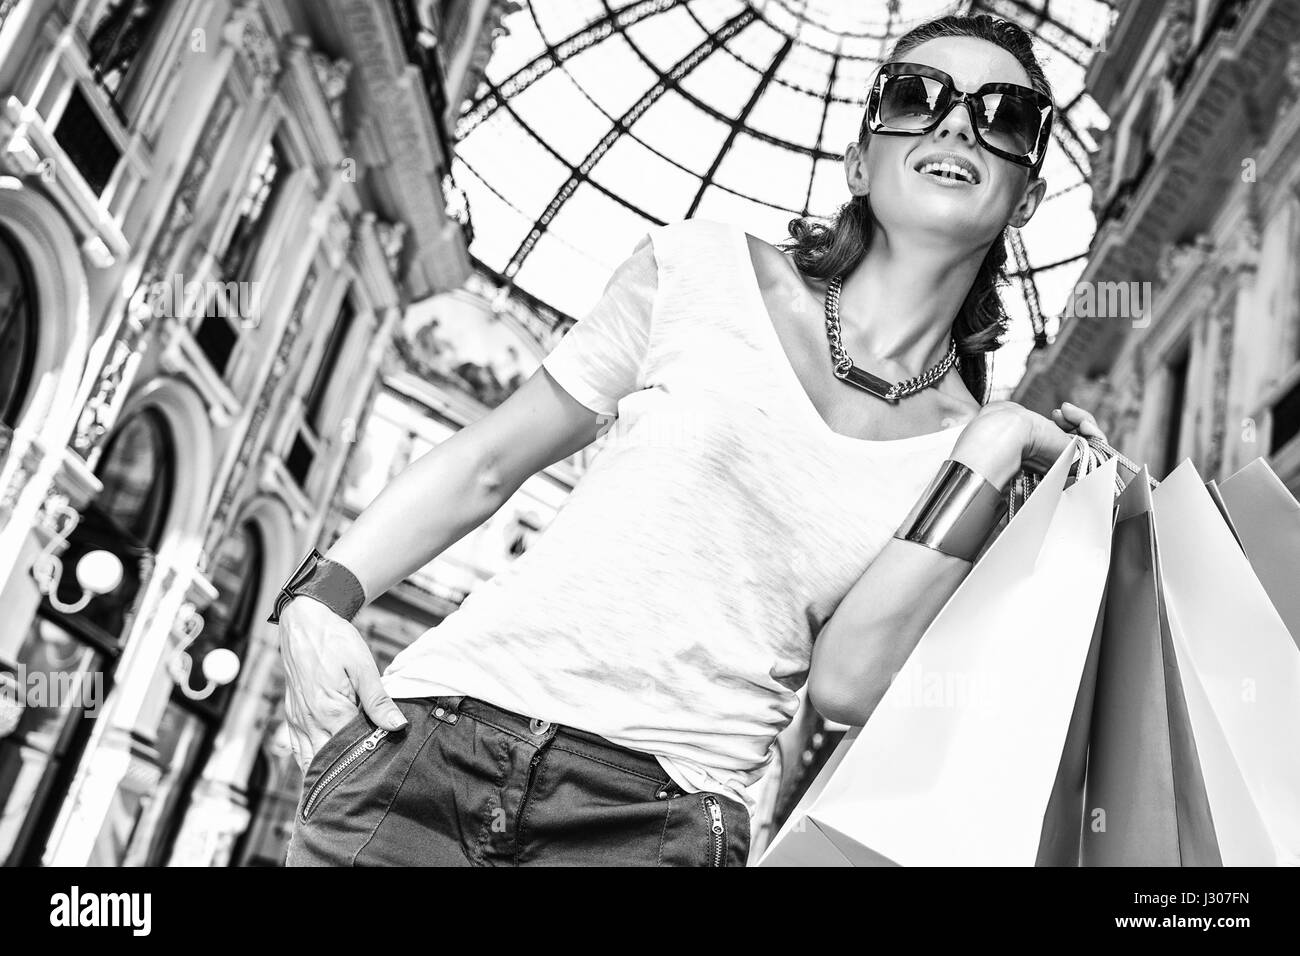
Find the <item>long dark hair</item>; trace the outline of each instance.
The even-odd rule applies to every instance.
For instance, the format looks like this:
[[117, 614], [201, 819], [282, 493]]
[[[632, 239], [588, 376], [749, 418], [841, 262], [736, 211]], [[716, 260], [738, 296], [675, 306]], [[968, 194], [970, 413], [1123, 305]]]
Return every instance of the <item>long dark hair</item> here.
[[[998, 289], [1006, 284], [1006, 226], [990, 246], [952, 326], [961, 376], [969, 391], [982, 405], [988, 400], [989, 382], [987, 354], [1001, 347], [1000, 336], [1007, 328], [1008, 320]], [[805, 274], [823, 280], [848, 273], [864, 258], [875, 232], [867, 195], [852, 197], [829, 223], [801, 217], [789, 222], [790, 238], [779, 247], [791, 254], [798, 268]], [[995, 44], [1013, 54], [1026, 71], [1034, 88], [1051, 97], [1051, 86], [1033, 50], [1031, 36], [1017, 24], [986, 14], [968, 16], [950, 15], [923, 22], [898, 38], [884, 61], [901, 60], [909, 51], [932, 39], [962, 36], [978, 38]], [[870, 134], [864, 130], [859, 143], [865, 144]]]

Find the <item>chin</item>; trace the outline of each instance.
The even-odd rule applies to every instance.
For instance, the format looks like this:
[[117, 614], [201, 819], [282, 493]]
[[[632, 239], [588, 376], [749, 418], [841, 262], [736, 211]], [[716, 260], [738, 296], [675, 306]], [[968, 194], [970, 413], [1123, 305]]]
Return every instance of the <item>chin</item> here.
[[926, 188], [903, 190], [896, 194], [901, 201], [872, 205], [877, 219], [890, 231], [901, 226], [908, 231], [938, 234], [962, 240], [961, 245], [967, 245], [972, 235], [996, 234], [1005, 223], [1005, 219], [993, 222], [984, 203], [972, 201], [971, 190], [949, 189], [942, 187]]

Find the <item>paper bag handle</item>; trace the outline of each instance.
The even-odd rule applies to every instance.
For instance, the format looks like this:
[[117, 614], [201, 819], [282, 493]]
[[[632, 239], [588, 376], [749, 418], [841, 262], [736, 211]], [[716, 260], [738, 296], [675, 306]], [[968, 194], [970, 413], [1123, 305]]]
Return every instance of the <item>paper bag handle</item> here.
[[[1074, 434], [1077, 468], [1072, 464], [1077, 480], [1112, 458], [1131, 472], [1135, 477], [1142, 469], [1125, 455], [1101, 439]], [[1013, 478], [1007, 492], [1008, 502], [1007, 517], [1009, 521], [1037, 486], [1042, 476], [1022, 467]], [[1117, 468], [1116, 475], [1116, 495], [1122, 492], [1127, 483]], [[1148, 474], [1149, 485], [1154, 488], [1160, 483]]]

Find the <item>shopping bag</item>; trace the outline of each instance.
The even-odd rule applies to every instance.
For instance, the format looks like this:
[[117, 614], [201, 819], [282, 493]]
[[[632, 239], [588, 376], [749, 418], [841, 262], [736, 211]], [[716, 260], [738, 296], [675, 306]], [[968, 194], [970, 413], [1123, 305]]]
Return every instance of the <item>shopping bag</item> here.
[[1214, 479], [1205, 481], [1205, 486], [1221, 516], [1240, 547], [1244, 547], [1241, 540], [1240, 535], [1235, 526], [1219, 487]]
[[1300, 750], [1295, 743], [1300, 721], [1300, 652], [1261, 583], [1219, 514], [1189, 459], [1182, 462], [1152, 494], [1157, 552], [1168, 613], [1169, 627], [1223, 865], [1294, 865], [1300, 863]]
[[[1082, 446], [1077, 441], [1060, 456], [1029, 498], [949, 598], [892, 682], [866, 725], [847, 736], [760, 860], [758, 865], [1018, 865], [1077, 862], [1082, 809], [1082, 760], [1088, 729], [1071, 725], [1089, 719], [1091, 684], [1088, 666], [1109, 556], [1116, 465], [1110, 460], [1065, 489], [1069, 467]], [[1075, 753], [1065, 754], [1067, 741], [1075, 741]]]
[[1255, 573], [1296, 643], [1300, 648], [1300, 504], [1264, 459], [1258, 457], [1222, 483], [1219, 491], [1235, 532]]
[[1084, 866], [1151, 866], [1220, 865], [1220, 857], [1169, 628], [1156, 557], [1151, 492], [1145, 467], [1118, 499], [1106, 591], [1088, 759], [1082, 857]]

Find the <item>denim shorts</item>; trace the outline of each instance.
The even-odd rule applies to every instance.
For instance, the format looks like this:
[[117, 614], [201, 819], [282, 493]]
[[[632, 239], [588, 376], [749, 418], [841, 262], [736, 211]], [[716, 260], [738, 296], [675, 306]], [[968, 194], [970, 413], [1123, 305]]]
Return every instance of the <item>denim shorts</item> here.
[[722, 793], [684, 791], [671, 780], [653, 756], [617, 745], [589, 732], [520, 715], [469, 697], [428, 697], [395, 701], [409, 722], [401, 731], [383, 731], [361, 711], [315, 754], [305, 775], [286, 861], [289, 866], [745, 866], [750, 842], [750, 821], [745, 806]]

